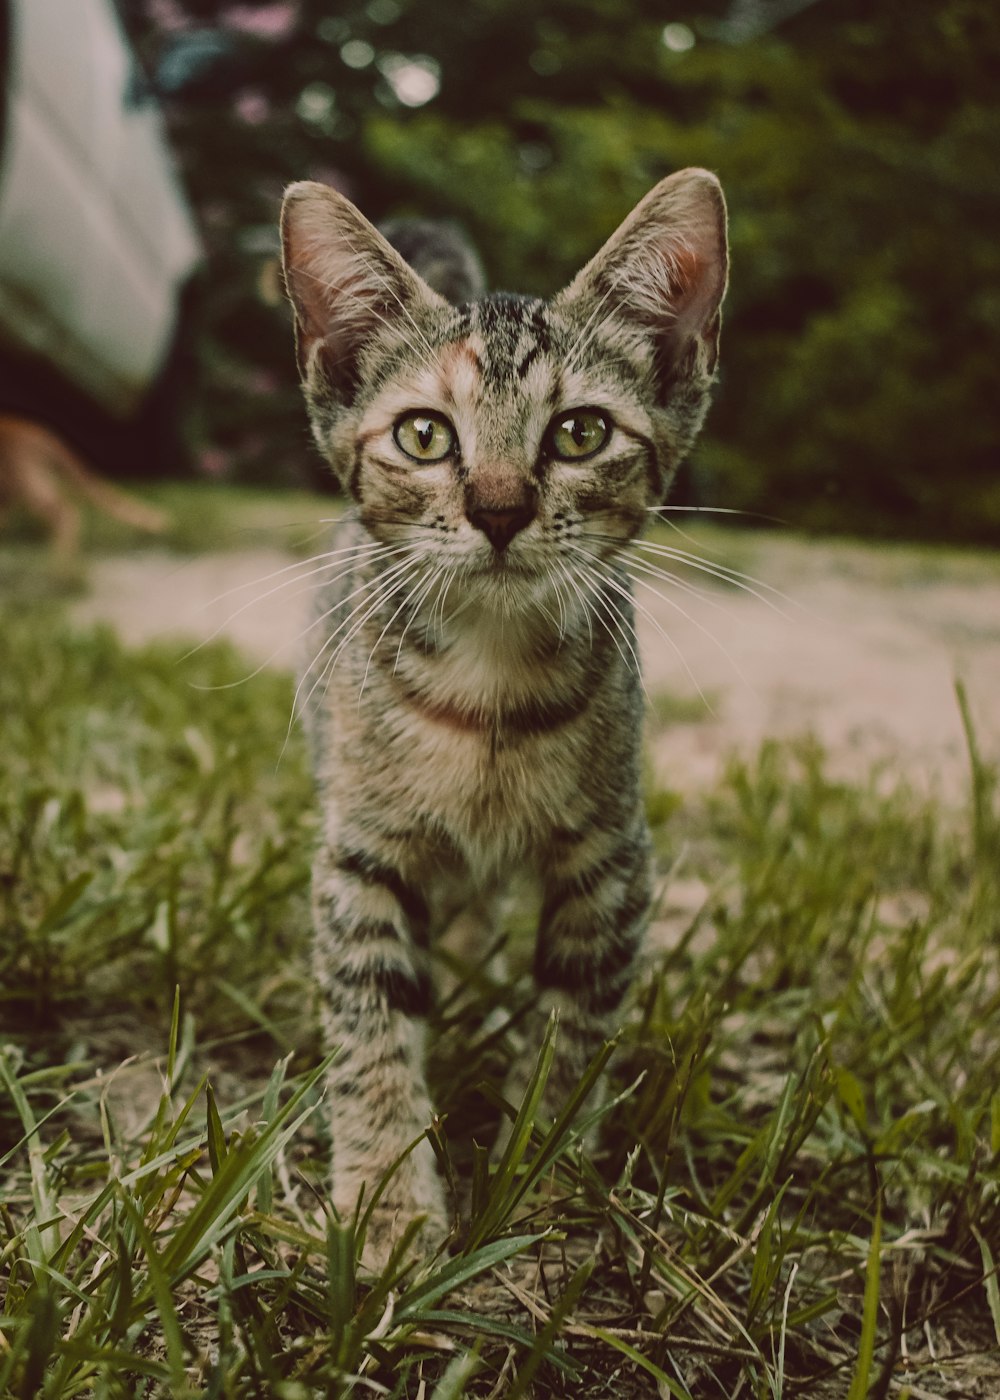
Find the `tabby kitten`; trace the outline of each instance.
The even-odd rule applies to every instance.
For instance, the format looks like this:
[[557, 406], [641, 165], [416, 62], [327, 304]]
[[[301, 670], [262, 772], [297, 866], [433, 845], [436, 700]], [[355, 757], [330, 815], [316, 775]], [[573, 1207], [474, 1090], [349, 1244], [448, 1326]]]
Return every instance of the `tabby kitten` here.
[[[287, 190], [282, 223], [286, 284], [295, 310], [298, 361], [315, 440], [353, 504], [334, 541], [317, 619], [324, 632], [298, 690], [310, 724], [323, 821], [314, 874], [314, 961], [328, 1043], [339, 1051], [329, 1074], [334, 1204], [348, 1217], [433, 1117], [424, 1071], [425, 1019], [431, 1003], [428, 946], [439, 934], [487, 946], [505, 882], [514, 869], [536, 872], [542, 897], [534, 970], [539, 995], [524, 1055], [508, 1087], [513, 1096], [527, 1080], [551, 1008], [560, 1011], [557, 1056], [542, 1109], [552, 1116], [619, 1018], [652, 900], [650, 845], [640, 788], [642, 694], [624, 547], [641, 531], [703, 423], [716, 364], [727, 263], [724, 200], [714, 175], [687, 169], [659, 182], [566, 290], [549, 302], [500, 292], [478, 296], [476, 266], [432, 276], [459, 304], [437, 292], [346, 199], [328, 187], [303, 181]], [[414, 1215], [438, 1238], [447, 1229], [446, 1199], [425, 1139], [394, 1173], [370, 1222], [367, 1257], [378, 1263]]]

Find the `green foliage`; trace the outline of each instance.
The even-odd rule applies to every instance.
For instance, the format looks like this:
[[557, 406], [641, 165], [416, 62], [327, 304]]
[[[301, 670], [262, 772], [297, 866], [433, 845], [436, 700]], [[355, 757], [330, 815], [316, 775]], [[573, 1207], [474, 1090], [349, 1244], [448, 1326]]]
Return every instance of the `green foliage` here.
[[[220, 24], [236, 48], [231, 67], [169, 106], [177, 139], [211, 252], [202, 347], [207, 377], [201, 410], [215, 456], [249, 481], [284, 481], [310, 463], [293, 378], [291, 340], [275, 272], [277, 202], [283, 182], [305, 176], [337, 181], [375, 219], [404, 212], [457, 217], [474, 232], [496, 285], [549, 294], [568, 279], [658, 177], [688, 163], [718, 171], [732, 206], [733, 275], [724, 336], [723, 378], [696, 469], [697, 492], [711, 503], [774, 514], [800, 525], [873, 533], [994, 541], [1000, 538], [1000, 494], [993, 460], [999, 429], [993, 381], [1000, 352], [1000, 258], [994, 233], [1000, 201], [1000, 122], [997, 118], [1000, 17], [987, 0], [949, 0], [928, 9], [890, 0], [805, 6], [781, 22], [760, 9], [703, 1], [669, 17], [646, 0], [551, 0], [543, 7], [488, 0], [443, 9], [424, 0], [355, 0], [332, 11], [326, 0], [298, 0], [288, 33], [269, 41], [240, 34], [252, 6], [230, 7]], [[440, 89], [426, 105], [407, 108], [390, 79], [405, 62], [416, 63]], [[166, 7], [137, 3], [127, 13], [144, 51], [155, 61]], [[191, 25], [219, 23], [218, 7], [187, 0], [175, 8]], [[672, 19], [673, 49], [664, 42], [664, 18]]]
[[289, 897], [303, 892], [308, 873], [310, 784], [296, 743], [276, 765], [292, 702], [285, 678], [260, 675], [251, 686], [239, 683], [247, 667], [225, 647], [210, 648], [185, 659], [177, 648], [149, 648], [138, 661], [125, 655], [109, 631], [83, 637], [64, 631], [55, 643], [45, 616], [4, 614], [3, 627], [9, 664], [0, 669], [0, 710], [4, 715], [4, 760], [0, 768], [0, 999], [5, 1024], [47, 1025], [77, 1003], [93, 969], [100, 968], [107, 993], [127, 978], [137, 1009], [152, 1010], [179, 985], [222, 1034], [233, 1022], [233, 1000], [267, 973], [267, 996], [255, 1004], [258, 1017], [287, 1013], [301, 995], [301, 984], [280, 955], [300, 935], [304, 906], [289, 914]]

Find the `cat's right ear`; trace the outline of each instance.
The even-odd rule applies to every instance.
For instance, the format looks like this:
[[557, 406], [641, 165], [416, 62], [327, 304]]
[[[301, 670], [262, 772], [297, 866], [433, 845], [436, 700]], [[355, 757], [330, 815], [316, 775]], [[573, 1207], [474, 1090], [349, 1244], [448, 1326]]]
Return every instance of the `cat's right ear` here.
[[718, 179], [707, 170], [693, 168], [676, 172], [654, 187], [558, 299], [556, 305], [583, 318], [588, 327], [599, 314], [607, 324], [614, 320], [654, 338], [657, 362], [667, 381], [677, 376], [707, 383], [716, 369], [722, 304], [728, 277], [726, 206]]
[[417, 307], [447, 305], [413, 272], [388, 242], [345, 197], [327, 185], [305, 181], [291, 185], [286, 192], [280, 217], [285, 285], [295, 313], [297, 362], [304, 383], [310, 385], [319, 375], [339, 400], [350, 400], [356, 387], [359, 356], [372, 337], [387, 330], [407, 340]]

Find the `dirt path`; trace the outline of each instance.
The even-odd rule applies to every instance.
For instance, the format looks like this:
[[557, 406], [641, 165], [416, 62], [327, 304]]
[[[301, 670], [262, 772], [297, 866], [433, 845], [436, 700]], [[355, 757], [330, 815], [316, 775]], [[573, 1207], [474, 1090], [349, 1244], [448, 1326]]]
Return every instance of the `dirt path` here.
[[[857, 777], [880, 760], [953, 798], [964, 789], [968, 765], [954, 688], [955, 676], [964, 678], [984, 753], [1000, 757], [1000, 560], [989, 555], [808, 541], [780, 536], [719, 536], [703, 554], [767, 582], [752, 593], [721, 584], [708, 573], [687, 573], [698, 594], [663, 589], [663, 598], [640, 586], [642, 648], [647, 687], [660, 718], [654, 726], [653, 753], [659, 779], [675, 788], [690, 789], [713, 781], [731, 750], [750, 751], [765, 737], [815, 733], [830, 750], [837, 771]], [[78, 621], [109, 620], [130, 643], [164, 635], [200, 640], [215, 633], [231, 637], [257, 661], [293, 666], [308, 585], [284, 586], [288, 573], [257, 583], [288, 565], [292, 557], [271, 549], [182, 559], [157, 552], [95, 560], [88, 595], [73, 607]]]

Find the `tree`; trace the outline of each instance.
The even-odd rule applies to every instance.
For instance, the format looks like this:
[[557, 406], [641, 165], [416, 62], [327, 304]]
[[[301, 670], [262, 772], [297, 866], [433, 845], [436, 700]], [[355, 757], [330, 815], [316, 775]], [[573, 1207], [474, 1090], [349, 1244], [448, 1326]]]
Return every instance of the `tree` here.
[[204, 0], [137, 0], [128, 13], [143, 50], [154, 62], [172, 33], [210, 27], [229, 44], [228, 60], [169, 104], [172, 126], [214, 261], [205, 320], [205, 430], [243, 476], [286, 478], [309, 460], [291, 369], [290, 339], [273, 265], [276, 209], [282, 183], [304, 176], [334, 180], [374, 218], [410, 212], [459, 218], [475, 236], [496, 284], [547, 294], [566, 281], [657, 177], [688, 163], [718, 171], [730, 199], [734, 270], [723, 341], [724, 375], [697, 464], [702, 495], [714, 503], [775, 514], [802, 525], [956, 538], [1000, 539], [1000, 482], [994, 465], [1000, 413], [992, 387], [1000, 346], [996, 220], [1000, 198], [1000, 20], [992, 6], [973, 0], [910, 7], [901, 0], [699, 5], [664, 19], [663, 6], [642, 0], [554, 0], [535, 8], [516, 0], [470, 0], [461, 6], [433, 7], [429, 0], [372, 0], [332, 9], [318, 0], [219, 6]]

